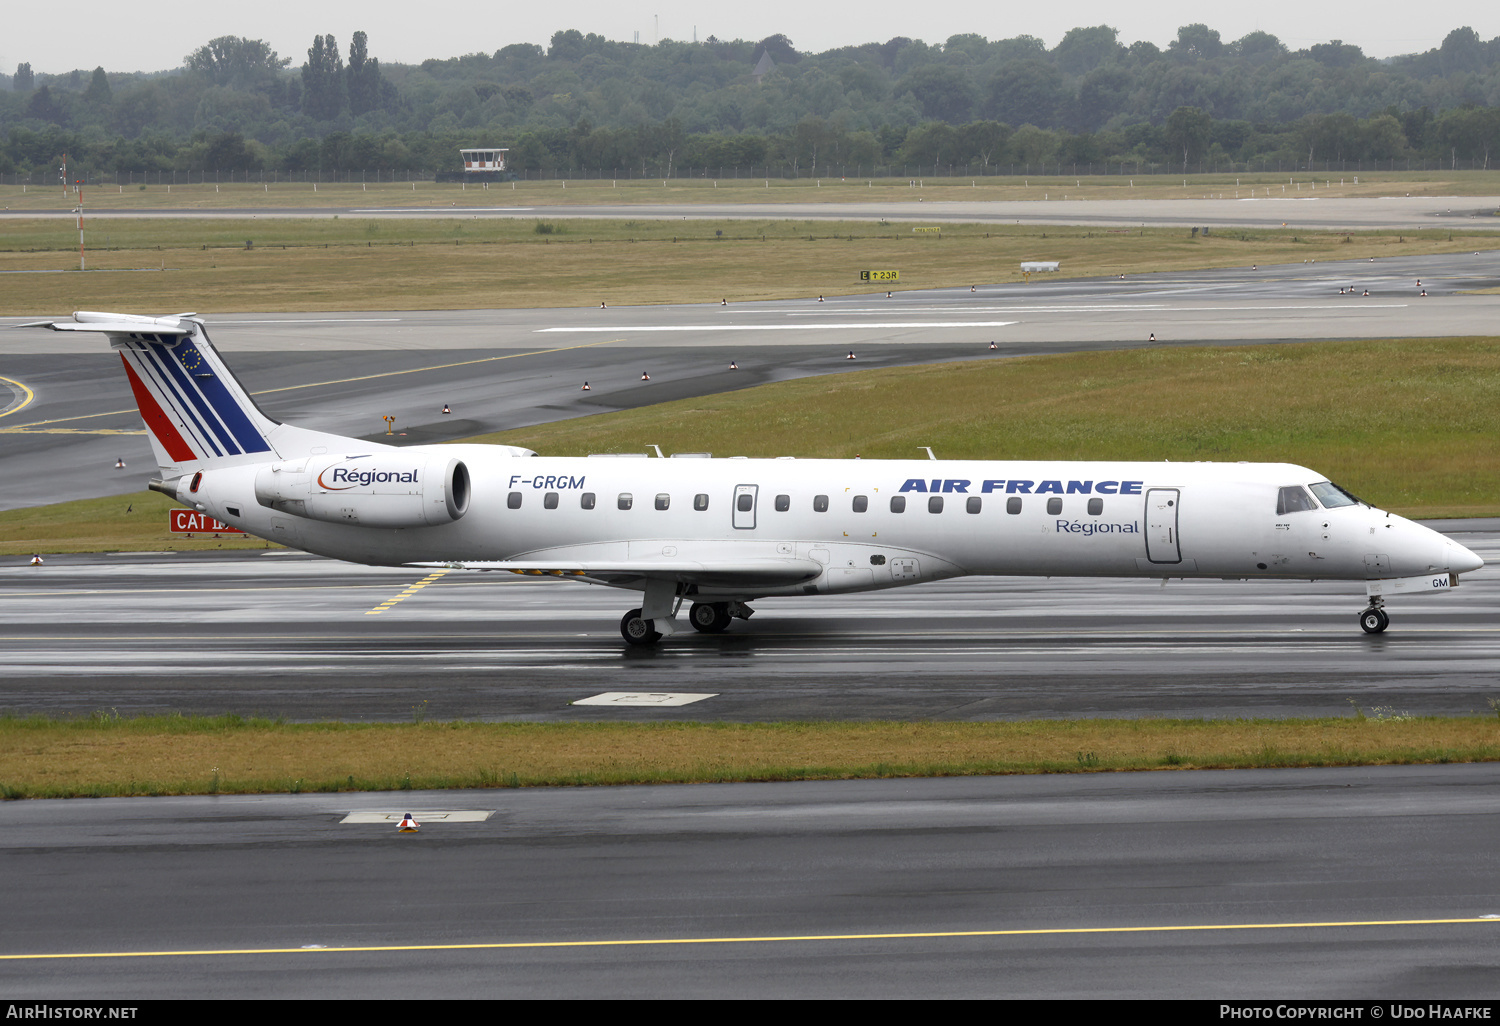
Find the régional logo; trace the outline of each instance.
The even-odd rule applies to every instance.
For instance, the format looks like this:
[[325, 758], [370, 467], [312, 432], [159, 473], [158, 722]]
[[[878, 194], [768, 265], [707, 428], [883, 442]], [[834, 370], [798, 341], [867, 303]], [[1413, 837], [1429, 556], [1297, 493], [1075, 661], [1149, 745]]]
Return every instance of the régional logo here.
[[417, 483], [418, 473], [416, 469], [405, 471], [386, 471], [366, 470], [352, 467], [336, 466], [325, 470], [317, 476], [318, 486], [326, 490], [345, 490], [360, 486], [366, 487], [379, 483]]

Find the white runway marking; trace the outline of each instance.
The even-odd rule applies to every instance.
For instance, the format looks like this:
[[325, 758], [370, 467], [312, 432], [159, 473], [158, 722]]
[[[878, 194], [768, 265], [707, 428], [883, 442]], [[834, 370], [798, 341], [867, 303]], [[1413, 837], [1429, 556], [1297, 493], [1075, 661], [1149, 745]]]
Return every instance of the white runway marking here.
[[570, 704], [577, 705], [648, 706], [683, 706], [716, 696], [716, 694], [688, 693], [633, 693], [609, 692], [576, 701]]
[[493, 207], [459, 208], [423, 207], [425, 208], [355, 208], [348, 211], [353, 214], [376, 214], [407, 213], [437, 215], [459, 213], [494, 213], [527, 212], [534, 210], [534, 207]]
[[536, 333], [647, 332], [765, 331], [784, 330], [889, 329], [1002, 327], [1018, 323], [1013, 321], [936, 322], [930, 321], [913, 321], [909, 322], [885, 322], [767, 325], [734, 325], [714, 324], [692, 325], [661, 325], [593, 327], [554, 327], [534, 329]]

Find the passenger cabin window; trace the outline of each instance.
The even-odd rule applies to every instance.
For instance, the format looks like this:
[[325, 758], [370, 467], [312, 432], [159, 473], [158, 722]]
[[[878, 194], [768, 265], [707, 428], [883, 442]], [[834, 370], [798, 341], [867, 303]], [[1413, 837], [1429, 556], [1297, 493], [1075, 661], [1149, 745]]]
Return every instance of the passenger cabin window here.
[[707, 511], [709, 504], [709, 496], [705, 493], [697, 493], [694, 498], [694, 509], [697, 511]]
[[1013, 496], [1007, 499], [1007, 513], [1011, 515], [1016, 515], [1022, 513], [1022, 499], [1017, 496]]
[[1276, 512], [1278, 516], [1303, 511], [1312, 511], [1319, 508], [1303, 488], [1295, 486], [1280, 487]]
[[736, 507], [739, 512], [750, 512], [754, 504], [754, 496], [748, 493], [744, 493], [736, 496]]
[[829, 499], [827, 495], [815, 495], [813, 502], [813, 507], [816, 512], [826, 512], [829, 507]]
[[522, 493], [518, 492], [510, 492], [507, 497], [507, 507], [510, 509], [519, 509], [522, 504]]
[[663, 511], [669, 509], [670, 501], [670, 495], [667, 493], [658, 493], [655, 498], [655, 509]]
[[785, 494], [780, 494], [775, 497], [774, 503], [774, 507], [777, 512], [784, 512], [789, 511], [790, 505], [790, 496]]
[[969, 496], [966, 501], [966, 511], [970, 514], [977, 514], [981, 512], [982, 506], [982, 499], [978, 496]]
[[1062, 499], [1058, 497], [1052, 497], [1047, 500], [1046, 510], [1049, 515], [1059, 515], [1062, 511]]
[[864, 495], [855, 495], [852, 501], [852, 511], [856, 513], [863, 513], [868, 511], [868, 497]]
[[928, 508], [930, 513], [942, 513], [944, 502], [942, 496], [930, 496], [928, 502]]
[[1312, 484], [1308, 487], [1325, 508], [1334, 508], [1357, 504], [1360, 500], [1330, 482], [1326, 481]]
[[544, 494], [544, 509], [557, 509], [559, 501], [559, 493], [555, 492], [548, 492]]
[[595, 508], [596, 500], [596, 494], [592, 492], [583, 492], [580, 498], [580, 505], [582, 509], [591, 510]]
[[1089, 515], [1096, 516], [1101, 515], [1103, 510], [1103, 498], [1095, 497], [1089, 499], [1087, 505], [1087, 511]]
[[633, 503], [633, 497], [631, 493], [620, 493], [617, 500], [617, 506], [619, 510], [631, 510]]
[[906, 508], [906, 496], [902, 495], [896, 495], [891, 497], [890, 502], [890, 511], [893, 513], [904, 513]]

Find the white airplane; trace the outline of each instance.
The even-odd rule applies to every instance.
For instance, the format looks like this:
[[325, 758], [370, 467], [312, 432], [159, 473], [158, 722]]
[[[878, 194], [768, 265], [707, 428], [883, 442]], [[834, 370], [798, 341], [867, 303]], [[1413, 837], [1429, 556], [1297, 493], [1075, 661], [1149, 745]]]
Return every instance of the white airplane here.
[[643, 592], [641, 605], [623, 615], [621, 633], [630, 645], [649, 645], [681, 629], [676, 616], [687, 600], [689, 625], [705, 634], [722, 631], [757, 598], [869, 591], [966, 575], [1329, 580], [1362, 582], [1370, 599], [1358, 620], [1368, 634], [1387, 629], [1386, 597], [1449, 590], [1484, 560], [1436, 532], [1359, 500], [1312, 470], [1291, 464], [698, 458], [540, 457], [529, 449], [500, 445], [448, 444], [395, 447], [280, 424], [261, 412], [224, 363], [195, 314], [161, 318], [78, 311], [72, 320], [31, 325], [104, 334], [120, 354], [161, 471], [150, 487], [250, 534], [322, 556], [371, 565], [456, 568], [558, 577]]

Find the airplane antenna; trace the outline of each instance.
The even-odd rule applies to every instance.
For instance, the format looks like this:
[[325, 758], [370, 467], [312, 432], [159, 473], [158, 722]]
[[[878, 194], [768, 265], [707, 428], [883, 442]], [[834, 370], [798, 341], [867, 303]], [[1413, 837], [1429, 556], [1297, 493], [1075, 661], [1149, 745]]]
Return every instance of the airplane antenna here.
[[928, 446], [924, 446], [922, 447], [918, 447], [926, 451], [928, 456], [929, 460], [937, 460], [937, 458], [933, 452], [932, 448]]

